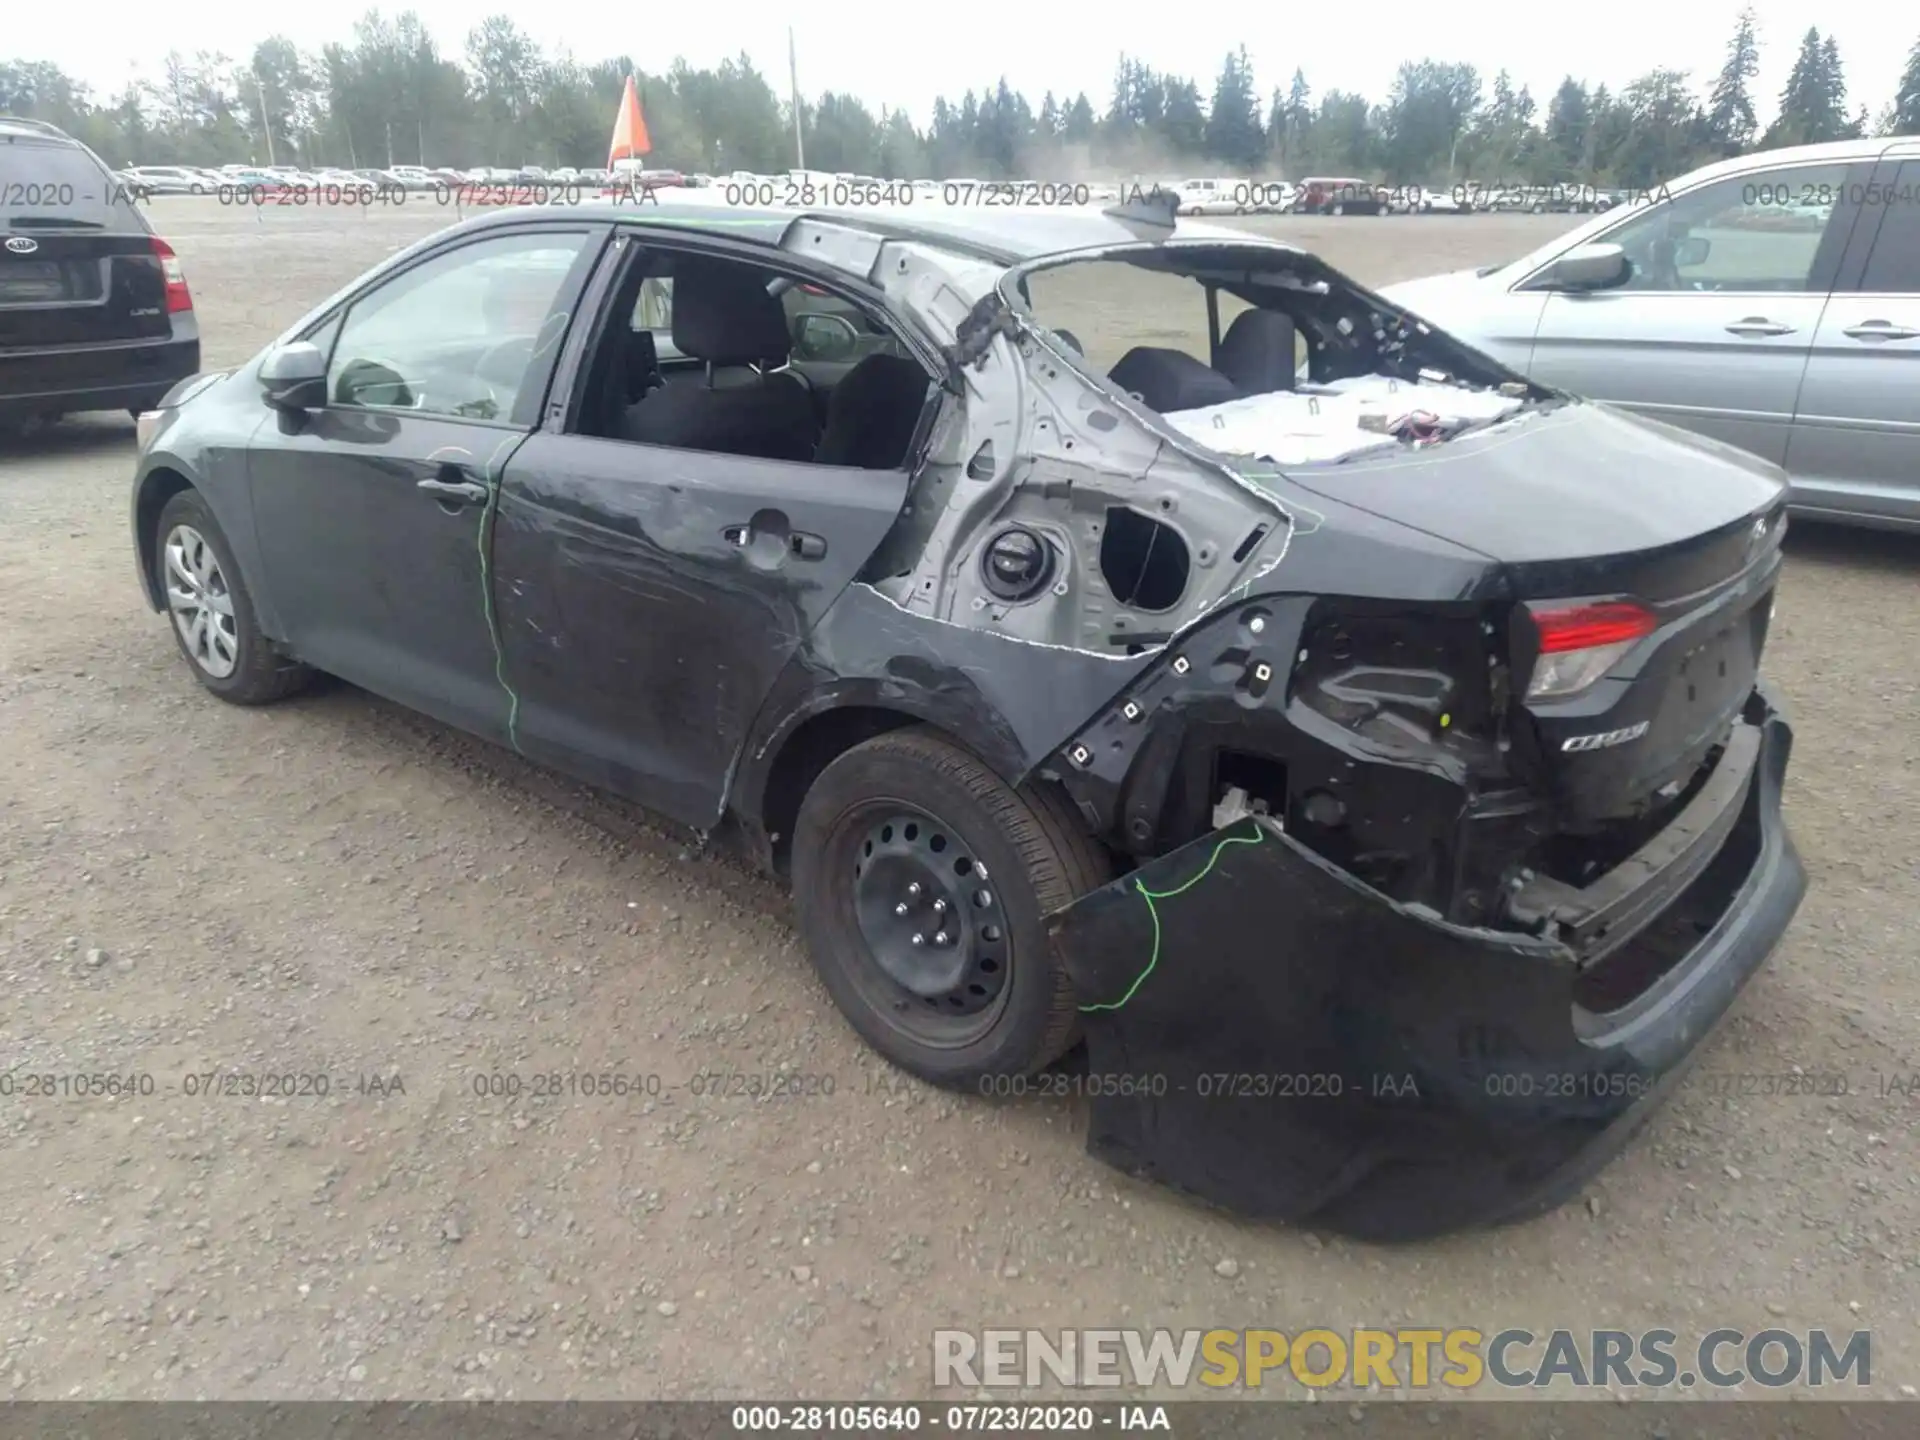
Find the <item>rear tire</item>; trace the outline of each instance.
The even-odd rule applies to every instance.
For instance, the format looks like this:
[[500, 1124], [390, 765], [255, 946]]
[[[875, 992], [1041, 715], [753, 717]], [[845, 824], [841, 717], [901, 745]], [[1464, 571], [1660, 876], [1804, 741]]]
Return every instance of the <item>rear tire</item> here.
[[252, 706], [274, 702], [305, 687], [314, 676], [310, 668], [278, 654], [258, 626], [254, 607], [228, 541], [209, 507], [198, 492], [188, 488], [166, 503], [155, 528], [157, 567], [171, 633], [195, 677], [208, 691], [233, 704]]
[[1014, 790], [973, 755], [929, 730], [917, 727], [886, 733], [847, 751], [825, 768], [804, 799], [793, 833], [794, 887], [802, 932], [828, 994], [862, 1038], [892, 1063], [936, 1085], [970, 1090], [989, 1077], [1031, 1074], [1056, 1060], [1078, 1041], [1078, 1014], [1071, 981], [1049, 945], [1043, 917], [1109, 880], [1112, 864], [1062, 797], [1049, 790]]

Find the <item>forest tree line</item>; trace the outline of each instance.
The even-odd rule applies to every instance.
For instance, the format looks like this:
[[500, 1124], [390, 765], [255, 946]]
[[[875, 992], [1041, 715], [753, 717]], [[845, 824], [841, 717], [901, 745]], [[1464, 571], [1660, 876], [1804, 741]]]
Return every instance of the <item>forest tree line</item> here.
[[[1189, 173], [1280, 178], [1332, 173], [1420, 184], [1577, 180], [1626, 187], [1653, 186], [1708, 161], [1753, 149], [1877, 134], [1920, 134], [1920, 40], [1912, 47], [1895, 97], [1875, 116], [1848, 94], [1835, 36], [1806, 30], [1783, 91], [1770, 104], [1754, 93], [1761, 44], [1753, 14], [1740, 15], [1719, 71], [1703, 89], [1681, 70], [1658, 67], [1616, 89], [1568, 77], [1544, 100], [1502, 72], [1487, 79], [1473, 64], [1426, 59], [1402, 63], [1384, 98], [1313, 88], [1303, 68], [1263, 93], [1242, 46], [1228, 55], [1209, 87], [1123, 55], [1107, 96], [1044, 94], [1037, 103], [1002, 80], [958, 99], [937, 98], [924, 128], [904, 111], [829, 92], [801, 102], [800, 136], [808, 168], [892, 178], [1173, 178]], [[677, 60], [665, 73], [646, 73], [625, 55], [586, 64], [547, 53], [509, 17], [495, 14], [470, 32], [461, 56], [446, 54], [413, 11], [389, 17], [373, 9], [356, 22], [352, 40], [306, 54], [283, 37], [265, 39], [243, 60], [212, 51], [167, 54], [158, 75], [102, 97], [47, 62], [0, 62], [0, 112], [49, 120], [84, 140], [113, 165], [275, 163], [305, 166], [601, 166], [624, 77], [637, 74], [653, 146], [649, 165], [686, 171], [780, 173], [796, 163], [792, 108], [745, 54], [704, 70]]]

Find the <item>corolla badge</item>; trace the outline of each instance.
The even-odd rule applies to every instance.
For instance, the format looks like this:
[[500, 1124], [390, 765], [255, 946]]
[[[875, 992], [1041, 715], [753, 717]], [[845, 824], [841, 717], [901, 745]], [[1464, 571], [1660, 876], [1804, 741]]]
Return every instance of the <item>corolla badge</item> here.
[[1635, 725], [1607, 732], [1600, 732], [1572, 737], [1563, 742], [1561, 752], [1586, 752], [1628, 743], [1643, 736], [1650, 729], [1650, 722], [1642, 721]]
[[39, 247], [37, 240], [27, 236], [12, 236], [5, 241], [5, 248], [12, 253], [24, 255], [36, 252]]

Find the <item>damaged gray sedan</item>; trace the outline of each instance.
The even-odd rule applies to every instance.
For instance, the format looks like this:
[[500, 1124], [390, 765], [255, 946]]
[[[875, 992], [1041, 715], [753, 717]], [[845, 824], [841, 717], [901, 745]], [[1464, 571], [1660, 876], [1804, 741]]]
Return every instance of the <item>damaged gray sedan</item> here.
[[1233, 1209], [1395, 1239], [1517, 1217], [1554, 1203], [1626, 1139], [1781, 937], [1806, 887], [1779, 805], [1792, 732], [1757, 675], [1781, 562], [1785, 491], [1778, 471], [1737, 452], [1531, 384], [1293, 248], [1181, 222], [1152, 197], [1099, 214], [721, 212], [698, 206], [495, 213], [422, 241], [331, 298], [242, 368], [185, 382], [143, 420], [131, 526], [141, 585], [203, 686], [236, 704], [276, 700], [324, 670], [725, 839], [791, 882], [810, 955], [847, 1021], [892, 1063], [940, 1085], [1003, 1091], [1084, 1043], [1093, 1153]]

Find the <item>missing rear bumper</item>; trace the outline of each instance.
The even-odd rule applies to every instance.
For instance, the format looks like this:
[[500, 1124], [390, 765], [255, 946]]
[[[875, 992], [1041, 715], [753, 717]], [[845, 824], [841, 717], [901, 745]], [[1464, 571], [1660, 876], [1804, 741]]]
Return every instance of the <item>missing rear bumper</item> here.
[[1787, 723], [1758, 692], [1748, 711], [1753, 753], [1736, 799], [1722, 796], [1711, 839], [1673, 840], [1667, 868], [1602, 897], [1625, 931], [1685, 908], [1694, 943], [1624, 1004], [1602, 1013], [1581, 1004], [1582, 958], [1564, 941], [1454, 925], [1392, 901], [1315, 854], [1262, 817], [1250, 817], [1164, 856], [1052, 917], [1053, 937], [1080, 996], [1094, 1078], [1089, 1150], [1107, 1162], [1251, 1216], [1320, 1223], [1368, 1238], [1407, 1239], [1515, 1217], [1555, 1203], [1613, 1155], [1654, 1106], [1784, 932], [1805, 891], [1805, 874], [1780, 815], [1780, 788], [1792, 739]]

